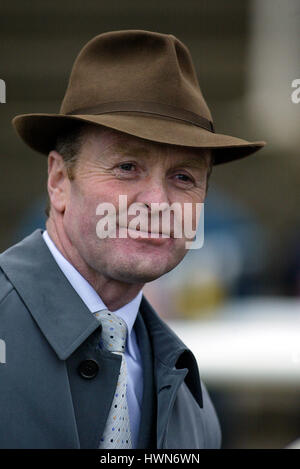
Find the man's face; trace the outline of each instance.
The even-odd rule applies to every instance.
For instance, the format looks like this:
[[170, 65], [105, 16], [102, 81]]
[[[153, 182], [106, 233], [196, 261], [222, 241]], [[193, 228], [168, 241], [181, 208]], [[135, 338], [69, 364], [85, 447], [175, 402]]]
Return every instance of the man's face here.
[[[114, 131], [93, 129], [86, 134], [74, 171], [74, 179], [69, 181], [64, 211], [62, 214], [64, 231], [79, 255], [90, 268], [107, 278], [129, 283], [144, 283], [155, 279], [173, 269], [183, 258], [187, 252], [185, 245], [187, 240], [184, 236], [180, 238], [172, 237], [174, 226], [174, 217], [171, 216], [171, 236], [167, 238], [154, 238], [148, 235], [134, 239], [127, 227], [121, 229], [127, 231], [127, 238], [110, 238], [100, 239], [96, 232], [97, 223], [101, 217], [95, 213], [97, 206], [103, 202], [112, 204], [115, 208], [118, 222], [119, 204], [119, 196], [127, 195], [127, 207], [136, 202], [142, 206], [148, 205], [149, 229], [150, 230], [151, 203], [166, 203], [170, 205], [175, 202], [183, 208], [185, 203], [195, 204], [204, 202], [210, 158], [209, 151], [154, 143]], [[193, 209], [193, 227], [196, 228], [196, 211]], [[128, 225], [136, 215], [130, 215], [128, 219]], [[117, 237], [121, 227], [117, 226]], [[162, 227], [160, 216], [159, 231]]]

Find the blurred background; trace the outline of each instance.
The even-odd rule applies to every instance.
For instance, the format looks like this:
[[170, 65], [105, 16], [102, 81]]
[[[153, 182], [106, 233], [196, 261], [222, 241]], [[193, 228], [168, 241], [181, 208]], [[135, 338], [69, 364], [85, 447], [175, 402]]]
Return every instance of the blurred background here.
[[10, 122], [16, 114], [36, 112], [58, 112], [74, 59], [85, 43], [100, 32], [123, 29], [146, 29], [175, 35], [190, 48], [197, 71], [201, 88], [212, 112], [217, 132], [235, 135], [250, 140], [266, 140], [268, 145], [254, 156], [230, 164], [213, 168], [205, 210], [205, 240], [203, 248], [189, 252], [183, 262], [174, 271], [145, 286], [144, 292], [162, 317], [175, 329], [197, 357], [201, 375], [206, 383], [217, 409], [223, 433], [223, 448], [283, 448], [300, 436], [300, 177], [299, 133], [300, 105], [292, 102], [292, 81], [300, 77], [300, 2], [296, 0], [166, 0], [160, 1], [132, 0], [38, 1], [0, 1], [0, 78], [6, 82], [6, 103], [0, 104], [0, 187], [1, 193], [0, 216], [0, 252], [45, 223], [44, 208], [46, 197], [46, 158], [28, 149], [15, 134]]

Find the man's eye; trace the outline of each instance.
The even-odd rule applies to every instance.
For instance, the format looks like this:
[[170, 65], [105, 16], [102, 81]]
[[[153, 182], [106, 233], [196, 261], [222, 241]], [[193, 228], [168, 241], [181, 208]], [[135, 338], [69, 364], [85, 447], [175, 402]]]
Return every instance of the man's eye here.
[[183, 182], [193, 182], [191, 178], [185, 174], [179, 173], [181, 174], [177, 174], [175, 175], [177, 179], [178, 179]]
[[124, 164], [120, 164], [119, 167], [121, 169], [125, 171], [126, 171], [130, 172], [134, 167], [135, 169], [135, 165], [131, 163], [122, 163]]

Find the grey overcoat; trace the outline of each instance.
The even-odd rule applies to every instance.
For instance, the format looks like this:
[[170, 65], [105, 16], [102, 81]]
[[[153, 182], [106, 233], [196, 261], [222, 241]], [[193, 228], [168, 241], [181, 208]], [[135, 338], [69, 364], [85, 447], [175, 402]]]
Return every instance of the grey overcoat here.
[[[0, 338], [5, 344], [5, 363], [0, 363], [0, 448], [97, 448], [112, 400], [120, 365], [121, 357], [95, 348], [101, 329], [100, 323], [89, 311], [57, 265], [43, 239], [41, 230], [37, 230], [29, 236], [0, 255]], [[184, 449], [219, 448], [221, 444], [221, 432], [216, 414], [204, 384], [200, 379], [196, 361], [192, 353], [161, 319], [143, 296], [140, 309], [152, 344], [153, 374], [155, 405], [152, 417], [155, 424], [155, 447], [159, 449]], [[149, 396], [144, 395], [142, 410], [148, 408]]]

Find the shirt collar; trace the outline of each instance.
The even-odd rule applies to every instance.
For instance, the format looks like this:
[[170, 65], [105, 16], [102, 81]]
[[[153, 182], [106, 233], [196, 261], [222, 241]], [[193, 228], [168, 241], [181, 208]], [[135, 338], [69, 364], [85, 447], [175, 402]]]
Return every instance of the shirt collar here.
[[[103, 309], [108, 309], [96, 291], [90, 284], [60, 252], [50, 237], [47, 231], [44, 231], [42, 236], [45, 242], [58, 265], [74, 289], [91, 312], [94, 313]], [[142, 297], [142, 289], [135, 298], [117, 310], [113, 311], [115, 315], [119, 316], [126, 322], [128, 330], [128, 336], [130, 336], [140, 305]]]

